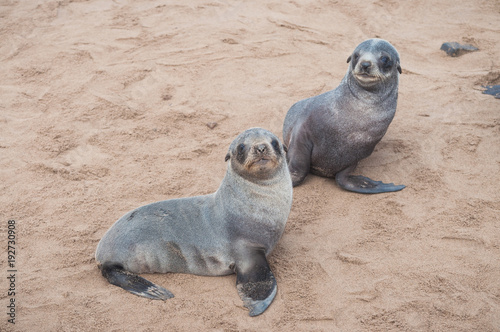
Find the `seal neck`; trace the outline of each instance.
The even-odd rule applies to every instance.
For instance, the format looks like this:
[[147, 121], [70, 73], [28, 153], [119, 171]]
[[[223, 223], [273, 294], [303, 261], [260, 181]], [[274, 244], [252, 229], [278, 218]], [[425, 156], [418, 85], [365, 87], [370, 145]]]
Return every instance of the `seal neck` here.
[[397, 99], [399, 78], [397, 73], [393, 77], [383, 80], [376, 84], [372, 87], [365, 87], [361, 86], [352, 73], [349, 69], [342, 81], [348, 87], [351, 94], [357, 99], [363, 102], [368, 103], [380, 103], [384, 102], [388, 98], [396, 96]]
[[[230, 165], [222, 182], [215, 194], [215, 204], [221, 216], [231, 228], [236, 237], [244, 234], [244, 238], [254, 238], [254, 242], [263, 246], [268, 254], [282, 235], [291, 208], [293, 192], [291, 178], [284, 162], [274, 178], [257, 182], [251, 181], [242, 177], [233, 170]], [[257, 231], [260, 235], [256, 239], [255, 235]]]
[[[292, 189], [292, 183], [286, 163], [282, 163], [272, 178], [261, 180], [253, 180], [245, 178], [236, 173], [229, 164], [225, 175], [219, 188], [215, 193], [216, 197], [224, 197], [224, 199], [230, 199], [245, 200], [245, 199], [257, 196], [278, 196], [282, 195], [287, 196], [289, 195], [291, 201]], [[282, 198], [289, 199], [284, 197]]]
[[244, 183], [248, 186], [269, 187], [273, 187], [277, 185], [282, 185], [283, 180], [288, 174], [288, 170], [285, 163], [281, 163], [278, 168], [274, 171], [270, 177], [265, 179], [260, 179], [256, 177], [244, 176], [235, 172], [229, 162], [227, 169], [226, 174], [221, 184], [221, 188], [223, 185], [236, 184], [241, 185], [239, 184]]

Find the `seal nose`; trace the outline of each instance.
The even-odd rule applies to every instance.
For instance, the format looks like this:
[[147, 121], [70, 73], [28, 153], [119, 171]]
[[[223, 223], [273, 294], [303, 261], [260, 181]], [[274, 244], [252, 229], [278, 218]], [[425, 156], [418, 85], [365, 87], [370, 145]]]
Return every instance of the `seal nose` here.
[[364, 61], [360, 63], [361, 69], [364, 69], [362, 70], [366, 71], [371, 67], [372, 63], [369, 61]]
[[267, 148], [267, 145], [265, 144], [260, 144], [256, 146], [255, 147], [256, 151], [260, 153], [262, 153], [266, 152]]

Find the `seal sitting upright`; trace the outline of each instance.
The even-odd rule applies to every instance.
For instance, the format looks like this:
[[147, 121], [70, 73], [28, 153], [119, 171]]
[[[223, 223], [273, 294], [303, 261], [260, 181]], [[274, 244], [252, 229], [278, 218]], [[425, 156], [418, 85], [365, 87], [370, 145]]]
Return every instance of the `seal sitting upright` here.
[[399, 53], [389, 42], [379, 39], [369, 39], [358, 45], [347, 61], [350, 65], [344, 78], [336, 89], [298, 102], [291, 107], [284, 120], [283, 133], [284, 144], [288, 146], [287, 158], [294, 187], [301, 184], [309, 172], [323, 177], [334, 177], [339, 186], [347, 190], [362, 193], [377, 193], [403, 190], [404, 185], [387, 184], [364, 177], [348, 175], [356, 168], [358, 161], [369, 156], [384, 135], [395, 114], [397, 104], [399, 77], [401, 70]]
[[215, 276], [236, 273], [237, 291], [252, 317], [265, 311], [275, 297], [277, 288], [276, 281], [267, 261], [267, 255], [271, 252], [282, 235], [292, 205], [292, 182], [287, 166], [284, 147], [275, 135], [261, 128], [251, 128], [240, 134], [230, 145], [226, 160], [230, 160], [224, 179], [216, 192], [208, 195], [167, 200], [154, 203], [130, 211], [118, 220], [105, 234], [97, 246], [96, 259], [104, 277], [111, 283], [137, 295], [152, 299], [165, 300], [174, 296], [169, 291], [137, 275], [141, 273], [189, 273], [198, 275]]

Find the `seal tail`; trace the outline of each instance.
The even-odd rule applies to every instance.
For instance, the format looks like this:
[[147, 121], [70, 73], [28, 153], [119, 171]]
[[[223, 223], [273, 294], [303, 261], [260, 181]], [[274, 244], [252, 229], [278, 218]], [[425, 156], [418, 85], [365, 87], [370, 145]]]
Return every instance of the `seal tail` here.
[[135, 274], [124, 270], [122, 265], [114, 264], [104, 263], [100, 268], [103, 276], [107, 279], [109, 283], [122, 288], [136, 295], [156, 300], [166, 300], [175, 296], [172, 293], [164, 288], [153, 283]]

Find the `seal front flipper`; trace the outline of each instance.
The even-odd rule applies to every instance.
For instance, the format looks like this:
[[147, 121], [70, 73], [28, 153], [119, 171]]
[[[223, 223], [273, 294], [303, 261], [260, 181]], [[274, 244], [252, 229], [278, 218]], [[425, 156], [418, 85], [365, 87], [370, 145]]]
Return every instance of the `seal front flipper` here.
[[103, 276], [112, 284], [120, 287], [136, 295], [156, 300], [166, 300], [175, 296], [171, 292], [135, 274], [124, 270], [120, 265], [114, 264], [103, 264], [100, 268]]
[[237, 280], [236, 284], [238, 293], [243, 302], [245, 307], [249, 309], [249, 316], [256, 316], [264, 312], [274, 299], [277, 291], [277, 284], [274, 276], [269, 266], [266, 258], [264, 249], [255, 249], [248, 252], [246, 256], [241, 258], [235, 265], [235, 271], [237, 275]]
[[349, 191], [366, 194], [374, 194], [379, 193], [400, 191], [406, 187], [405, 185], [395, 185], [392, 183], [387, 184], [380, 181], [376, 181], [360, 175], [358, 176], [348, 175], [357, 166], [355, 165], [347, 168], [336, 174], [335, 179], [338, 185], [342, 188]]
[[310, 170], [311, 159], [312, 145], [311, 141], [304, 136], [303, 129], [302, 129], [297, 132], [293, 131], [290, 138], [289, 143], [287, 154], [287, 160], [292, 181], [293, 188], [300, 185], [308, 174]]

